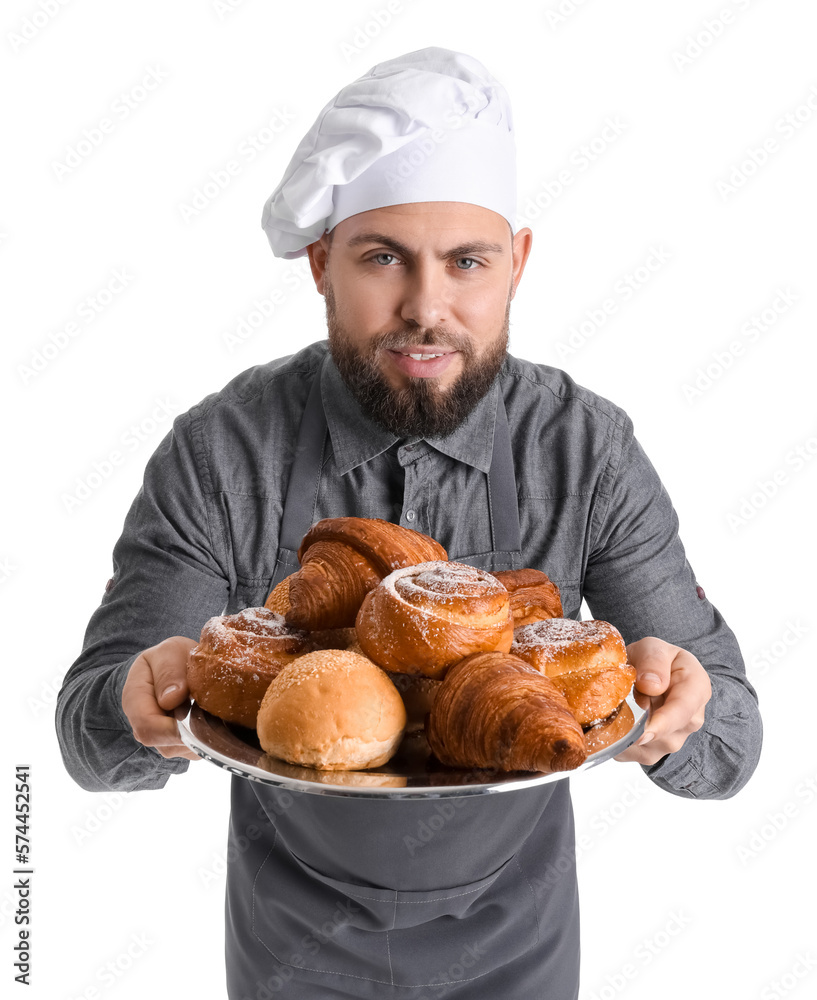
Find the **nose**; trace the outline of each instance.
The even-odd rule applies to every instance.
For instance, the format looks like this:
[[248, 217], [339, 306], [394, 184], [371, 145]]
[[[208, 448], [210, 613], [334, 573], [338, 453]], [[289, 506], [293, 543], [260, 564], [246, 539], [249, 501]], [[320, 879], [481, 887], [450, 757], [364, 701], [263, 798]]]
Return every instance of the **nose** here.
[[444, 276], [444, 265], [424, 262], [416, 264], [406, 276], [400, 312], [402, 319], [409, 325], [430, 329], [444, 325], [449, 319], [449, 305], [445, 293]]

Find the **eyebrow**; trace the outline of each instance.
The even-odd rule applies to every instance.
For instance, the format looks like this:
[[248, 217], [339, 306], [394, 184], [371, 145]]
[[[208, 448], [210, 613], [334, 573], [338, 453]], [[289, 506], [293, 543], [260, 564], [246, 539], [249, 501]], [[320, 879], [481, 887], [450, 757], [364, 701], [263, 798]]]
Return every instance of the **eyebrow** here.
[[[482, 240], [472, 240], [442, 252], [438, 256], [441, 260], [464, 257], [474, 254], [485, 253], [503, 254], [505, 249], [502, 245]], [[351, 238], [347, 241], [347, 246], [352, 247], [368, 244], [380, 244], [388, 247], [402, 256], [409, 257], [413, 256], [411, 249], [399, 241], [385, 234], [374, 232], [365, 232]]]

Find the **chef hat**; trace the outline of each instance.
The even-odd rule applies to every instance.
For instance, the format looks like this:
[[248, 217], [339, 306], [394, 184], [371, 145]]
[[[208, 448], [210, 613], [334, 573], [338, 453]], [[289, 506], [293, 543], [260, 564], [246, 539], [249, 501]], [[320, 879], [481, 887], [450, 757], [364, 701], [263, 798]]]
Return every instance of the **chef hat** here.
[[507, 92], [479, 61], [465, 54], [438, 47], [427, 47], [375, 65], [365, 74], [345, 87], [325, 106], [296, 149], [281, 181], [263, 207], [262, 224], [275, 256], [290, 259], [306, 255], [306, 247], [342, 220], [360, 212], [396, 204], [432, 201], [453, 201], [477, 204], [503, 215], [515, 230], [516, 202], [516, 165], [512, 116]]

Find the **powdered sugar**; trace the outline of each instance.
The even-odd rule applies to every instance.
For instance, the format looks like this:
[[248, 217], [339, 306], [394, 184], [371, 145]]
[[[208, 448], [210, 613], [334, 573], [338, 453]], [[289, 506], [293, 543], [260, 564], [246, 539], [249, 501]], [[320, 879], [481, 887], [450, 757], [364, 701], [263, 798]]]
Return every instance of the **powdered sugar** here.
[[552, 618], [522, 626], [514, 632], [514, 641], [511, 652], [516, 653], [526, 653], [536, 649], [539, 659], [546, 659], [559, 656], [569, 647], [577, 643], [600, 646], [610, 642], [623, 647], [623, 640], [617, 629], [609, 623], [598, 620], [577, 621], [563, 618]]

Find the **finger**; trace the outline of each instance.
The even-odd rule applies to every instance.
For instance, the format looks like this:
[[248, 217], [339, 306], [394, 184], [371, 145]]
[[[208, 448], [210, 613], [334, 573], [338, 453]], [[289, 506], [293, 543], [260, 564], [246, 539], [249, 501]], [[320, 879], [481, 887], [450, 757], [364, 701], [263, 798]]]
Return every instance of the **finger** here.
[[700, 728], [703, 724], [705, 706], [711, 696], [711, 685], [708, 675], [695, 656], [679, 648], [672, 662], [671, 676], [672, 682], [665, 694], [658, 699], [653, 699], [650, 716], [643, 735], [635, 745], [645, 746], [653, 740], [660, 741], [664, 753], [676, 751], [690, 733]]
[[635, 691], [651, 696], [655, 696], [667, 690], [670, 680], [673, 655], [678, 648], [654, 637], [645, 637], [627, 646], [628, 661], [636, 670]]
[[189, 638], [177, 636], [166, 640], [156, 646], [145, 651], [144, 655], [151, 671], [156, 701], [161, 708], [170, 710], [182, 704], [189, 696], [187, 681], [187, 666], [190, 650], [197, 644]]
[[180, 744], [177, 722], [175, 718], [162, 710], [155, 700], [152, 683], [138, 681], [133, 684], [126, 706], [123, 693], [123, 707], [130, 722], [135, 739], [147, 746], [153, 746], [158, 749], [164, 747], [176, 747]]
[[[123, 689], [122, 700], [123, 710], [129, 721], [135, 738], [144, 745], [158, 747], [179, 747], [180, 743], [177, 724], [172, 708], [170, 712], [163, 710], [156, 697], [156, 693], [153, 670], [151, 666], [151, 655], [156, 651], [155, 647], [138, 657], [132, 666]], [[186, 683], [184, 693], [186, 698]]]
[[184, 744], [179, 744], [174, 747], [160, 747], [154, 748], [165, 758], [179, 757], [194, 761], [202, 759], [201, 757]]
[[635, 744], [615, 757], [615, 760], [621, 762], [633, 762], [648, 766], [656, 763], [664, 757], [668, 751], [656, 750], [652, 744], [643, 748], [637, 747]]

